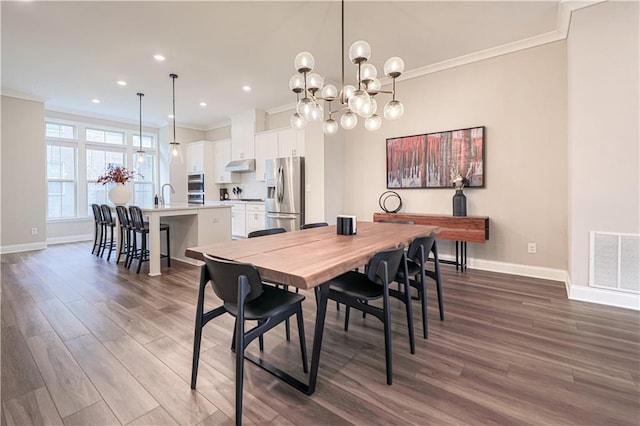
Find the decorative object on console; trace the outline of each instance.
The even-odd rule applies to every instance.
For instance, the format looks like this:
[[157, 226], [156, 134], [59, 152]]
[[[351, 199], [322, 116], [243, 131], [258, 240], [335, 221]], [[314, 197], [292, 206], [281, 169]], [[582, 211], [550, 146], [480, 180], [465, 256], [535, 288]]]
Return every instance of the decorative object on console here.
[[136, 93], [139, 98], [139, 136], [138, 134], [139, 142], [139, 148], [137, 152], [137, 163], [143, 163], [145, 158], [146, 154], [142, 147], [143, 132], [142, 129], [142, 97], [145, 95], [142, 93]]
[[466, 207], [466, 197], [463, 192], [464, 185], [468, 182], [471, 175], [472, 170], [472, 166], [470, 166], [464, 178], [460, 173], [457, 165], [452, 165], [450, 174], [451, 180], [455, 188], [455, 193], [453, 197], [453, 216], [467, 216]]
[[[344, 0], [341, 5], [341, 25], [342, 71], [341, 92], [332, 84], [324, 85], [324, 79], [318, 73], [312, 73], [315, 61], [310, 52], [301, 52], [296, 56], [294, 64], [297, 72], [289, 81], [290, 89], [296, 94], [297, 102], [296, 111], [291, 118], [291, 127], [298, 129], [304, 129], [309, 121], [321, 121], [324, 117], [324, 109], [320, 101], [324, 100], [328, 105], [328, 118], [323, 124], [323, 133], [334, 134], [338, 131], [338, 123], [333, 118], [334, 114], [342, 113], [340, 124], [345, 129], [353, 129], [357, 124], [359, 116], [365, 119], [365, 129], [372, 131], [378, 130], [382, 124], [382, 119], [377, 113], [378, 105], [374, 97], [380, 93], [391, 94], [392, 98], [384, 107], [384, 117], [389, 120], [399, 119], [404, 113], [404, 105], [395, 98], [395, 82], [404, 70], [404, 61], [398, 57], [391, 57], [384, 64], [384, 74], [392, 80], [392, 91], [381, 91], [382, 83], [377, 77], [377, 70], [375, 66], [367, 62], [371, 55], [371, 47], [366, 41], [360, 40], [353, 43], [349, 50], [349, 58], [357, 67], [356, 86], [345, 85], [344, 66]], [[339, 101], [339, 108], [333, 111], [330, 104], [334, 101]]]
[[387, 189], [404, 188], [448, 188], [455, 184], [452, 180], [456, 177], [450, 173], [454, 169], [464, 172], [467, 177], [466, 187], [484, 187], [484, 126], [479, 127], [387, 139]]
[[380, 195], [379, 200], [379, 205], [382, 210], [387, 213], [396, 213], [400, 211], [402, 207], [402, 200], [398, 193], [394, 191], [385, 191]]
[[183, 162], [182, 149], [180, 143], [176, 139], [175, 114], [175, 81], [178, 77], [178, 75], [173, 73], [169, 75], [172, 80], [172, 89], [173, 99], [172, 103], [173, 107], [172, 111], [173, 129], [173, 138], [171, 143], [170, 141], [170, 153], [171, 151], [170, 160], [171, 163], [177, 162], [181, 163]]
[[138, 176], [143, 177], [134, 171], [130, 171], [123, 167], [109, 163], [106, 173], [97, 179], [96, 184], [106, 185], [108, 183], [116, 183], [116, 186], [110, 189], [108, 195], [111, 202], [115, 205], [120, 205], [128, 203], [130, 201], [132, 194], [130, 189], [125, 186], [124, 184]]

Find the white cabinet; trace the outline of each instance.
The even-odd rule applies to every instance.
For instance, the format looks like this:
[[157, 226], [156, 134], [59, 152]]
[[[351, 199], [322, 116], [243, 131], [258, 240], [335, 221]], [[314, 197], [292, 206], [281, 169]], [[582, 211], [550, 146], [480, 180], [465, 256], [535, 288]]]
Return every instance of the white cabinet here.
[[247, 233], [246, 230], [246, 203], [232, 203], [231, 221], [232, 225], [232, 236], [237, 237], [246, 238]]
[[213, 179], [216, 184], [223, 184], [235, 182], [235, 176], [233, 173], [225, 171], [225, 167], [231, 160], [231, 140], [227, 139], [213, 142]]
[[292, 156], [305, 157], [305, 131], [289, 128], [278, 130], [278, 157], [288, 157]]
[[265, 218], [266, 220], [265, 211], [265, 207], [264, 203], [257, 204], [250, 203], [246, 205], [246, 231], [247, 235], [251, 232], [265, 229]]
[[305, 131], [288, 128], [280, 129], [257, 133], [255, 137], [256, 169], [256, 180], [261, 181], [265, 181], [265, 161], [269, 159], [285, 157], [298, 156], [305, 157]]
[[265, 164], [266, 160], [276, 158], [278, 157], [278, 131], [267, 131], [265, 132], [257, 133], [255, 137], [256, 168], [255, 176], [257, 181], [266, 181], [265, 172]]
[[187, 173], [204, 172], [204, 141], [200, 141], [186, 144], [187, 169]]
[[265, 115], [264, 111], [250, 110], [243, 113], [232, 116], [232, 120], [231, 133], [232, 137], [231, 150], [231, 159], [236, 160], [251, 159], [255, 158], [255, 135], [257, 131], [264, 130]]

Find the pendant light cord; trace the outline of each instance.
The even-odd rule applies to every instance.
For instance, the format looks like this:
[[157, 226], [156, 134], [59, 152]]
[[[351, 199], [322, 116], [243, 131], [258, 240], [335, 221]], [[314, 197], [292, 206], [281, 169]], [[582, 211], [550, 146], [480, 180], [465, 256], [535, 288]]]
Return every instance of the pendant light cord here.
[[175, 80], [178, 76], [175, 74], [169, 74], [172, 79], [173, 93], [172, 91], [173, 97], [173, 143], [177, 142], [176, 141], [175, 119]]
[[139, 141], [139, 152], [142, 152], [142, 97], [145, 95], [142, 93], [136, 93], [139, 97], [139, 112], [140, 122]]
[[341, 60], [342, 82], [341, 92], [342, 94], [341, 99], [341, 103], [345, 104], [345, 96], [344, 92], [345, 82], [345, 75], [344, 58], [345, 54], [344, 49], [344, 0], [342, 0], [341, 5], [341, 42], [342, 62]]

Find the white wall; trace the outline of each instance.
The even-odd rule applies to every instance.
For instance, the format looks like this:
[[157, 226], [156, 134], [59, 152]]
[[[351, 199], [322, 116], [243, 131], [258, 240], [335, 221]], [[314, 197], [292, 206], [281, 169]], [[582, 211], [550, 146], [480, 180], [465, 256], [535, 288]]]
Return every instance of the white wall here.
[[166, 202], [183, 203], [187, 203], [187, 186], [186, 155], [187, 153], [186, 144], [206, 139], [205, 138], [205, 131], [197, 130], [176, 126], [176, 140], [181, 144], [183, 163], [176, 161], [170, 164], [169, 140], [173, 140], [173, 127], [168, 126], [160, 129], [159, 136], [161, 151], [161, 167], [169, 163], [169, 175], [167, 176], [166, 172], [161, 174], [160, 184], [169, 183], [173, 186], [175, 193], [171, 194], [168, 188], [165, 191]]
[[570, 188], [569, 209], [569, 273], [572, 286], [588, 286], [589, 234], [591, 230], [640, 234], [640, 193], [639, 68], [639, 2], [607, 2], [574, 12], [568, 40], [568, 100], [569, 156], [570, 160], [569, 175]]
[[[485, 244], [468, 244], [468, 254], [470, 258], [566, 271], [567, 266], [566, 215], [567, 182], [566, 111], [566, 51], [564, 41], [550, 44], [470, 64], [397, 83], [397, 98], [405, 104], [405, 116], [396, 122], [385, 121], [378, 132], [367, 132], [360, 123], [356, 129], [346, 133], [344, 179], [345, 191], [344, 210], [364, 220], [371, 220], [374, 212], [379, 211], [378, 198], [386, 189], [386, 138], [481, 126], [486, 126], [485, 145], [485, 188], [465, 188], [468, 204], [468, 215], [490, 216], [490, 240]], [[455, 191], [451, 189], [412, 189], [398, 190], [404, 202], [403, 212], [416, 213], [452, 214], [452, 197]], [[527, 242], [537, 242], [537, 254], [527, 254]], [[439, 244], [445, 253], [452, 254], [452, 243]], [[377, 102], [382, 106], [388, 100], [381, 97]]]
[[[0, 251], [44, 248], [46, 236], [46, 178], [45, 174], [46, 152], [44, 141], [44, 106], [42, 102], [38, 102], [2, 96], [1, 101], [1, 203], [1, 222]], [[34, 227], [38, 229], [38, 235], [32, 235], [31, 231]]]

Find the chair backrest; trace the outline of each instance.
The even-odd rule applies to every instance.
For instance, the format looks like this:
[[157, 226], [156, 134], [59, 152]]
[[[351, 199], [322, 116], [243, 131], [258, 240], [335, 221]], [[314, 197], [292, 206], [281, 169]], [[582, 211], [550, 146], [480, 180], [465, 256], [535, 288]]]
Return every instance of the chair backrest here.
[[111, 212], [111, 208], [107, 205], [103, 203], [100, 207], [102, 212], [102, 216], [104, 221], [107, 225], [114, 225], [115, 223]]
[[302, 225], [301, 228], [302, 230], [307, 229], [320, 227], [324, 227], [328, 226], [328, 223], [324, 222], [319, 222], [317, 223], [310, 223]]
[[[431, 233], [429, 236], [423, 237], [418, 237], [413, 240], [410, 244], [407, 251], [407, 257], [417, 263], [419, 263], [423, 260], [426, 261], [429, 253], [432, 249], [434, 245], [435, 241], [435, 233]], [[420, 249], [421, 245], [424, 249], [424, 253], [425, 259], [420, 259]]]
[[144, 218], [141, 209], [137, 206], [129, 206], [130, 218], [130, 226], [137, 230], [141, 230], [144, 229]]
[[128, 211], [127, 208], [121, 205], [117, 205], [116, 207], [116, 211], [118, 218], [121, 227], [126, 227], [130, 226], [129, 219]]
[[103, 221], [101, 207], [97, 204], [92, 204], [93, 215], [94, 217], [94, 221], [98, 223], [102, 223]]
[[385, 220], [380, 220], [377, 222], [388, 223], [407, 224], [415, 225], [415, 222], [410, 220], [397, 220], [387, 219]]
[[240, 263], [217, 258], [204, 254], [205, 265], [203, 267], [201, 280], [210, 281], [215, 293], [223, 302], [237, 304], [238, 288], [238, 280], [240, 276], [246, 276], [251, 289], [249, 294], [246, 299], [247, 302], [259, 297], [263, 293], [262, 281], [258, 271], [252, 264]]
[[[393, 281], [398, 272], [402, 262], [405, 248], [404, 244], [402, 244], [396, 248], [375, 253], [369, 262], [367, 269], [367, 276], [369, 280], [376, 282], [382, 285], [384, 284], [385, 278], [389, 282]], [[387, 275], [385, 276], [384, 264], [386, 263], [387, 269]]]
[[268, 229], [260, 230], [250, 232], [247, 237], [251, 238], [269, 235], [277, 234], [286, 232], [286, 229], [282, 228], [272, 228]]

